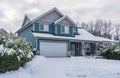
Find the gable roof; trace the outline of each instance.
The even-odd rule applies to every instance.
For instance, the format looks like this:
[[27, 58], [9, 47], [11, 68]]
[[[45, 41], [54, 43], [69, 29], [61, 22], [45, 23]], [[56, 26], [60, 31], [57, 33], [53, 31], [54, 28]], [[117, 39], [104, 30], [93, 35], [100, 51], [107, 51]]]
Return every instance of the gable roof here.
[[60, 12], [56, 7], [48, 11], [36, 18], [31, 21], [33, 22], [45, 16], [54, 11], [55, 11], [63, 17], [64, 16], [62, 12]]
[[[43, 17], [54, 11], [55, 11], [63, 17], [64, 16], [62, 12], [60, 12], [56, 7], [44, 13], [38, 17], [28, 22], [21, 26], [23, 27], [21, 28], [17, 31], [16, 32], [16, 33], [26, 28], [27, 26], [28, 28], [28, 24], [30, 24]], [[25, 19], [24, 18], [24, 20], [25, 20]]]
[[25, 14], [24, 19], [22, 24], [22, 28], [26, 23], [30, 22], [30, 20], [28, 16], [26, 15], [28, 14]]
[[86, 41], [99, 42], [116, 42], [116, 41], [109, 39], [98, 37], [97, 37], [93, 35], [87, 31], [83, 29], [78, 29], [79, 35], [75, 35], [75, 37], [71, 37], [61, 36], [56, 36], [52, 34], [44, 33], [40, 33], [32, 32], [32, 34], [36, 37], [44, 38], [55, 39], [61, 39], [64, 40], [62, 39], [67, 40], [73, 40], [82, 41]]
[[54, 22], [56, 24], [60, 22], [65, 19], [68, 19], [73, 25], [77, 26], [77, 24], [70, 18], [66, 15], [62, 17], [61, 18]]

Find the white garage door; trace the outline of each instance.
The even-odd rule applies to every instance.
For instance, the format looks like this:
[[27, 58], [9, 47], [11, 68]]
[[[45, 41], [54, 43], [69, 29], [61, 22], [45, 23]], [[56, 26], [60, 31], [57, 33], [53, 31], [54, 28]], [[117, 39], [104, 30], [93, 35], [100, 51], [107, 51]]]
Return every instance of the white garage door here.
[[51, 41], [53, 42], [40, 42], [40, 54], [44, 56], [56, 56], [54, 57], [61, 56], [66, 56], [67, 52], [67, 43], [63, 43], [57, 42]]

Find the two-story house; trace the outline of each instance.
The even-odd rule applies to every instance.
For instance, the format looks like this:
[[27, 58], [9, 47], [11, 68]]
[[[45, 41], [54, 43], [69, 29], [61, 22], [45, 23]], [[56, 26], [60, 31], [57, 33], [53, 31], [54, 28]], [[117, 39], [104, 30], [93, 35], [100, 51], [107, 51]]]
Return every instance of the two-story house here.
[[96, 44], [97, 46], [97, 42], [101, 42], [106, 40], [107, 41], [106, 39], [101, 39], [94, 36], [85, 30], [79, 28], [75, 22], [70, 18], [66, 15], [65, 15], [58, 10], [57, 8], [54, 8], [50, 10], [36, 18], [32, 20], [26, 15], [25, 16], [22, 26], [17, 32], [18, 36], [25, 38], [26, 38], [27, 41], [31, 43], [33, 48], [36, 48], [40, 55], [47, 56], [71, 56], [69, 55], [77, 56], [82, 55], [91, 54], [95, 53], [97, 49]]

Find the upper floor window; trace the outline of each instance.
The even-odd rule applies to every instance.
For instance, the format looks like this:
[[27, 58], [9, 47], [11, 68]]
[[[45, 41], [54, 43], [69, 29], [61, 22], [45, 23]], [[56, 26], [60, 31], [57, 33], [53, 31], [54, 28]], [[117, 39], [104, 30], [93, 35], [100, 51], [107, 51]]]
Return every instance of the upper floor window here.
[[69, 33], [69, 26], [61, 26], [61, 33]]
[[40, 25], [40, 31], [49, 31], [49, 25], [47, 24], [42, 24], [44, 25]]

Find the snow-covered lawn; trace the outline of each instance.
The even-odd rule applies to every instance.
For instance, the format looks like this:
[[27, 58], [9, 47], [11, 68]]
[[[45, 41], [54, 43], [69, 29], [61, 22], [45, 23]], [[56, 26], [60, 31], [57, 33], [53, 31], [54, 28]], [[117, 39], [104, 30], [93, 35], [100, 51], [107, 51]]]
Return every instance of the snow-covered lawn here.
[[45, 58], [41, 56], [36, 56], [31, 62], [27, 63], [27, 65], [23, 68], [18, 69], [17, 71], [13, 71], [2, 74], [0, 74], [0, 78], [120, 78], [120, 61], [116, 60], [99, 59], [90, 58], [82, 57], [78, 57], [62, 58]]

